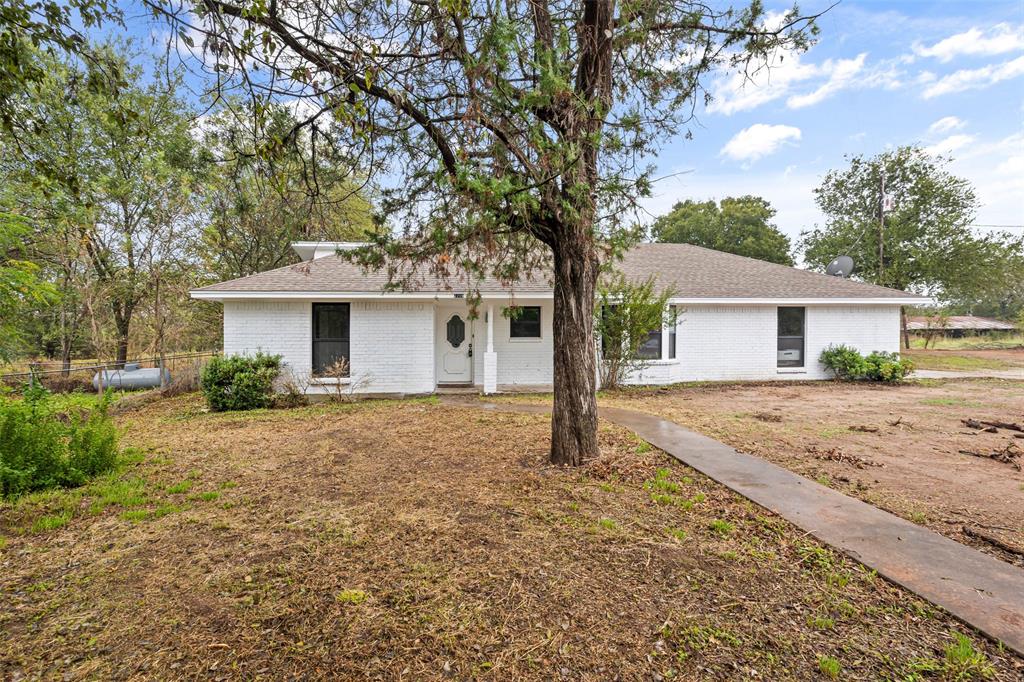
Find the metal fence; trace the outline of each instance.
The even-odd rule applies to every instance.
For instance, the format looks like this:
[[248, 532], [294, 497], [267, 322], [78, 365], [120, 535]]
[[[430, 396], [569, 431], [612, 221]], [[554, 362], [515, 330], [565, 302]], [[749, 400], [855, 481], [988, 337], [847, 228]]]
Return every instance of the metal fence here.
[[[75, 390], [94, 390], [93, 379], [97, 372], [104, 370], [116, 370], [122, 368], [122, 364], [115, 362], [95, 362], [88, 364], [73, 364], [69, 367], [64, 367], [61, 361], [41, 361], [28, 363], [27, 371], [4, 374], [0, 374], [0, 384], [16, 389], [28, 385], [42, 385], [56, 392], [69, 392]], [[220, 354], [219, 350], [201, 352], [129, 359], [123, 364], [135, 364], [142, 368], [164, 368], [170, 373], [170, 384], [186, 390], [197, 387], [199, 374], [202, 368], [212, 358]], [[104, 388], [101, 383], [99, 390]]]

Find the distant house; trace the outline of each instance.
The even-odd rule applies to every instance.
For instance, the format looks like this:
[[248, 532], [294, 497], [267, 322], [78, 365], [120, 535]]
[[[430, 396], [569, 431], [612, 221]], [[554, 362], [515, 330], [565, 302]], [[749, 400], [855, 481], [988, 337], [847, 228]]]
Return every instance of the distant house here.
[[[388, 291], [385, 272], [365, 272], [336, 252], [353, 245], [329, 243], [297, 243], [292, 246], [304, 262], [191, 291], [192, 297], [224, 303], [224, 353], [241, 354], [263, 351], [281, 355], [287, 370], [312, 392], [335, 391], [340, 383], [352, 393], [419, 394], [457, 386], [476, 387], [487, 394], [506, 390], [550, 388], [553, 380], [553, 289], [545, 278], [520, 281], [511, 286], [492, 278], [471, 284], [464, 276], [441, 280], [424, 269], [413, 289]], [[648, 362], [628, 380], [637, 384], [664, 384], [693, 380], [821, 379], [830, 376], [817, 360], [822, 350], [832, 344], [847, 344], [863, 352], [899, 350], [901, 305], [925, 305], [928, 300], [909, 293], [683, 244], [641, 244], [628, 252], [619, 266], [628, 279], [639, 282], [653, 276], [660, 286], [675, 292], [665, 328], [652, 331], [644, 350]], [[347, 361], [347, 376], [324, 376], [339, 358]], [[473, 288], [481, 294], [475, 316], [466, 297]], [[514, 316], [505, 313], [512, 306], [520, 308]]]
[[929, 336], [942, 336], [961, 337], [966, 335], [987, 334], [994, 332], [1014, 331], [1017, 327], [1012, 323], [990, 318], [969, 315], [965, 316], [912, 316], [907, 318], [907, 329], [912, 333]]

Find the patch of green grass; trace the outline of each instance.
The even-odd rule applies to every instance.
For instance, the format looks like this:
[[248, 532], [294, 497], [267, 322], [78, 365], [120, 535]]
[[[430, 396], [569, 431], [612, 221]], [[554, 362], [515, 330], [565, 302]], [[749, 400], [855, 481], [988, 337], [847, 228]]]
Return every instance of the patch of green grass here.
[[922, 525], [928, 522], [928, 518], [926, 513], [919, 511], [912, 511], [909, 515], [910, 519], [915, 523]]
[[952, 352], [934, 353], [913, 353], [908, 356], [913, 363], [916, 369], [921, 369], [947, 371], [971, 371], [1000, 370], [1012, 369], [1015, 365], [998, 358], [963, 355], [958, 355]]
[[58, 529], [67, 525], [71, 518], [71, 512], [61, 512], [63, 513], [42, 516], [36, 519], [33, 523], [30, 530], [34, 533], [44, 532]]
[[361, 590], [351, 589], [345, 589], [336, 594], [336, 600], [340, 603], [355, 605], [362, 604], [368, 597], [367, 593]]
[[140, 509], [136, 509], [132, 510], [123, 511], [120, 515], [122, 519], [133, 522], [140, 522], [146, 520], [149, 516], [150, 512], [148, 510]]
[[230, 489], [238, 487], [239, 483], [232, 481], [227, 481], [220, 483], [218, 487], [223, 490]]
[[808, 625], [816, 629], [823, 630], [832, 630], [835, 626], [835, 622], [833, 618], [826, 616], [816, 615], [818, 616], [812, 616], [808, 618]]
[[600, 518], [598, 522], [599, 527], [605, 530], [615, 530], [618, 528], [618, 524], [612, 519], [606, 518]]
[[682, 529], [672, 527], [668, 527], [664, 530], [669, 536], [679, 541], [682, 541], [686, 539], [687, 535], [686, 531]]
[[982, 403], [968, 400], [964, 398], [956, 397], [938, 397], [924, 399], [920, 401], [923, 404], [933, 406], [952, 406], [975, 407], [983, 407]]
[[649, 452], [653, 450], [653, 446], [649, 442], [645, 441], [641, 441], [634, 449], [635, 454], [643, 454]]
[[643, 487], [647, 490], [655, 490], [667, 493], [675, 494], [679, 492], [680, 488], [679, 484], [670, 480], [671, 470], [664, 468], [660, 468], [656, 471], [654, 479], [646, 480]]
[[684, 661], [693, 653], [701, 651], [709, 647], [722, 645], [729, 646], [737, 646], [742, 642], [737, 636], [725, 629], [712, 626], [693, 625], [674, 632], [668, 631], [663, 631], [664, 636], [677, 640], [680, 646], [677, 657], [680, 662]]
[[842, 669], [840, 662], [836, 658], [822, 655], [818, 659], [818, 666], [821, 673], [826, 677], [830, 679], [838, 679]]
[[0, 536], [0, 550], [4, 549], [6, 546], [7, 542], [7, 538], [3, 536]]
[[216, 491], [206, 491], [192, 496], [191, 499], [196, 499], [208, 502], [218, 500], [220, 493]]
[[831, 486], [832, 481], [830, 477], [826, 475], [821, 475], [816, 477], [815, 481], [821, 485], [827, 487]]
[[193, 480], [189, 478], [178, 483], [167, 487], [165, 491], [169, 494], [183, 494], [189, 492], [193, 484]]
[[728, 537], [733, 532], [735, 528], [733, 524], [723, 519], [715, 519], [709, 522], [708, 526], [711, 531], [722, 537]]
[[976, 650], [969, 638], [960, 633], [954, 633], [954, 642], [948, 645], [944, 651], [944, 672], [948, 679], [959, 680], [979, 680], [991, 678], [995, 672], [994, 668], [984, 653]]
[[796, 552], [801, 559], [801, 563], [809, 567], [824, 571], [832, 572], [834, 568], [834, 562], [832, 554], [828, 549], [808, 543], [802, 543], [796, 546]]
[[90, 514], [100, 514], [107, 506], [116, 505], [126, 508], [138, 507], [148, 504], [149, 500], [145, 491], [145, 482], [140, 479], [119, 479], [111, 477], [104, 480], [98, 481], [88, 487], [88, 491], [92, 498], [89, 508]]

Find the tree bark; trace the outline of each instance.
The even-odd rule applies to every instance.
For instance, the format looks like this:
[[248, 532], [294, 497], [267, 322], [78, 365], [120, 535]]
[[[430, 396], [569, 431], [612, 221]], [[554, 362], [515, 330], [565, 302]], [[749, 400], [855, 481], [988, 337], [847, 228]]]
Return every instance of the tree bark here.
[[599, 454], [597, 435], [596, 368], [594, 334], [594, 299], [598, 270], [598, 259], [588, 230], [573, 230], [577, 233], [570, 239], [562, 239], [553, 247], [554, 275], [553, 357], [554, 365], [554, 402], [552, 416], [551, 462], [564, 466], [576, 466]]
[[114, 308], [114, 319], [117, 336], [117, 345], [115, 362], [118, 369], [123, 368], [127, 360], [129, 341], [129, 335], [132, 312], [131, 308], [121, 309], [115, 305]]
[[904, 347], [907, 350], [911, 349], [909, 333], [907, 326], [907, 317], [905, 308], [901, 306], [900, 313], [901, 327], [901, 331]]

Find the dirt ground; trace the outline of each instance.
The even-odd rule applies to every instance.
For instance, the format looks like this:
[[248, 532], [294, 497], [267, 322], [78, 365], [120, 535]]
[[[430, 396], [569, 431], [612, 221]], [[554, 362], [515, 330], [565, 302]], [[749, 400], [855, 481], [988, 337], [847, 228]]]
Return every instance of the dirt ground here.
[[[241, 414], [207, 414], [194, 396], [182, 396], [120, 415], [127, 450], [123, 470], [74, 491], [34, 495], [0, 508], [0, 679], [565, 679], [569, 680], [748, 679], [1021, 679], [1024, 661], [974, 634], [942, 612], [818, 544], [793, 527], [666, 456], [617, 426], [601, 425], [602, 457], [575, 471], [547, 467], [548, 423], [543, 416], [494, 413], [427, 400], [336, 405]], [[682, 404], [711, 399], [698, 393], [666, 397]]]
[[[963, 451], [985, 454], [1007, 450], [1011, 460], [1024, 467], [1024, 440], [1020, 432], [1001, 428], [992, 433], [963, 424], [966, 419], [1024, 424], [1024, 382], [997, 380], [917, 381], [897, 387], [826, 382], [774, 384], [684, 386], [655, 391], [622, 392], [602, 398], [602, 404], [629, 407], [661, 415], [749, 453], [757, 455], [1013, 563], [1024, 566], [1024, 474], [1014, 464], [966, 455]], [[997, 543], [1022, 551], [1022, 555], [1002, 550]]]

